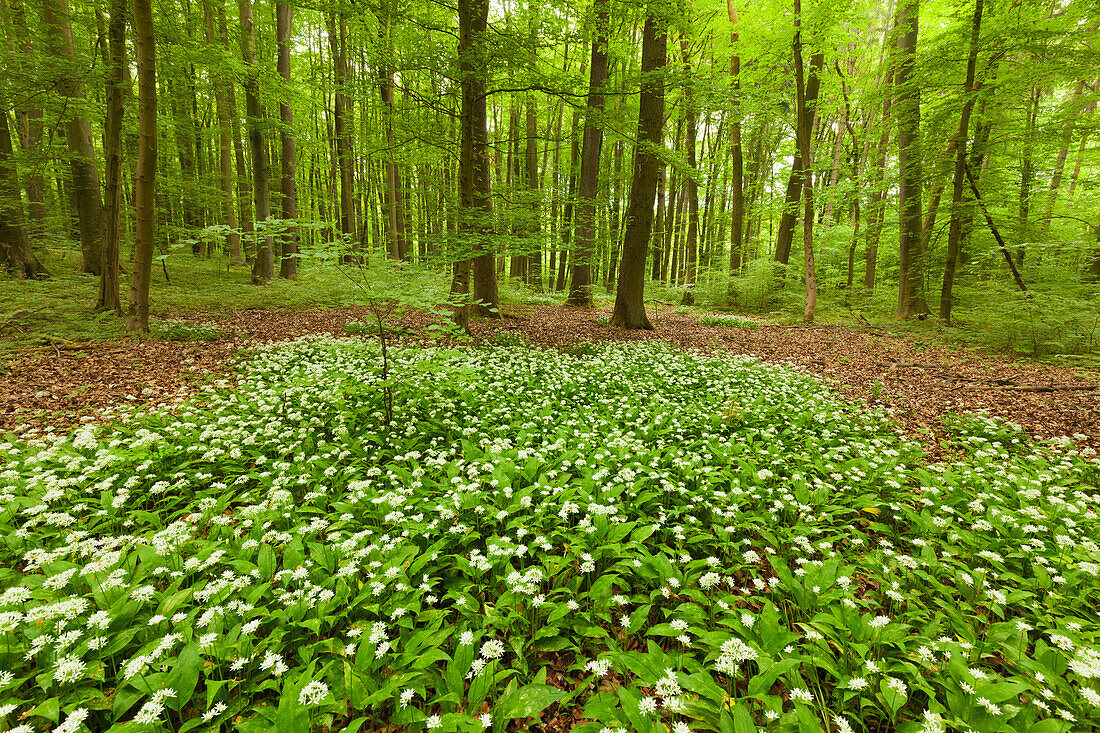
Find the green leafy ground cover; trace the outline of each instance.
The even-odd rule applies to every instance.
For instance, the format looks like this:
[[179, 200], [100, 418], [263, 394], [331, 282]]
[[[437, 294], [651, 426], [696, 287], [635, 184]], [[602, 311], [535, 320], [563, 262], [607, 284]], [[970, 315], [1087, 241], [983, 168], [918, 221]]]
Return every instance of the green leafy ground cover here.
[[3, 557], [0, 567], [0, 722], [15, 730], [247, 731], [366, 730], [388, 721], [414, 730], [494, 731], [580, 708], [582, 733], [689, 731], [1084, 731], [1100, 725], [1095, 467], [1063, 440], [1033, 445], [1011, 427], [978, 416], [958, 419], [952, 463], [932, 464], [881, 415], [847, 405], [808, 376], [741, 357], [705, 357], [649, 344], [589, 347], [573, 355], [514, 348], [469, 350], [389, 349], [389, 380], [373, 343], [314, 339], [262, 350], [234, 382], [171, 414], [117, 415], [114, 425], [52, 438], [10, 436], [1, 450]]

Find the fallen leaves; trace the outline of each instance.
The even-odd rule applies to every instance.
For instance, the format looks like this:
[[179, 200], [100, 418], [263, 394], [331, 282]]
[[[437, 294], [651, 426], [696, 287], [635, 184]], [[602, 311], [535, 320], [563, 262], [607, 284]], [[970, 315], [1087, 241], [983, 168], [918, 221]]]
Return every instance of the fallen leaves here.
[[[678, 313], [668, 306], [650, 304], [650, 315], [655, 331], [622, 331], [605, 325], [609, 310], [533, 305], [512, 307], [506, 319], [472, 323], [475, 338], [486, 341], [498, 330], [514, 331], [538, 347], [568, 348], [585, 342], [661, 340], [679, 347], [710, 351], [722, 349], [799, 367], [833, 383], [844, 395], [893, 408], [906, 431], [935, 451], [944, 413], [984, 410], [997, 417], [1017, 422], [1030, 434], [1046, 437], [1084, 433], [1082, 442], [1100, 451], [1100, 381], [1072, 370], [969, 349], [916, 345], [907, 339], [878, 331], [841, 328], [762, 325], [751, 329], [701, 325], [696, 314]], [[175, 314], [178, 318], [213, 323], [228, 335], [214, 342], [174, 342], [151, 339], [125, 342], [81, 342], [24, 351], [6, 364], [5, 388], [0, 393], [0, 429], [25, 426], [61, 429], [94, 415], [97, 410], [117, 404], [172, 403], [193, 392], [197, 384], [229, 373], [233, 353], [247, 345], [322, 333], [345, 336], [344, 323], [373, 319], [368, 307], [281, 311], [255, 309]], [[439, 317], [414, 311], [400, 318], [401, 341], [429, 341], [423, 330]]]

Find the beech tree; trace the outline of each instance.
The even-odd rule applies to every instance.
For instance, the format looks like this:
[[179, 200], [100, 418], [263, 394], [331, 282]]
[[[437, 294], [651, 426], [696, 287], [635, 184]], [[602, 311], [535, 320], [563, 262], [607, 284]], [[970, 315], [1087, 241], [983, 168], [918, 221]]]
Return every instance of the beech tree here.
[[575, 225], [573, 239], [572, 276], [568, 304], [578, 306], [590, 306], [592, 302], [591, 258], [595, 239], [595, 211], [603, 133], [602, 129], [605, 98], [604, 88], [608, 72], [609, 0], [596, 0], [593, 9], [595, 21], [589, 70], [589, 86], [585, 112], [579, 171], [577, 179], [577, 200], [572, 209]]
[[154, 247], [156, 166], [157, 152], [157, 102], [155, 41], [151, 0], [133, 0], [133, 30], [138, 92], [138, 137], [134, 190], [135, 245], [126, 326], [127, 331], [147, 332], [149, 328], [150, 282]]
[[644, 308], [645, 265], [654, 214], [654, 202], [663, 133], [665, 90], [664, 68], [666, 61], [667, 33], [666, 24], [661, 15], [664, 9], [655, 3], [650, 3], [642, 36], [638, 128], [629, 203], [626, 211], [622, 251], [614, 309], [610, 321], [612, 326], [627, 329], [653, 329]]

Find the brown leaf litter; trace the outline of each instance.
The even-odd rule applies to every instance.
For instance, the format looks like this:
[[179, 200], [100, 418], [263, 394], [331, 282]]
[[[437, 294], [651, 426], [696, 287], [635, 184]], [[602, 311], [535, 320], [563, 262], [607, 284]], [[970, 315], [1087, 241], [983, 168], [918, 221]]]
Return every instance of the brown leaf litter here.
[[[650, 311], [655, 331], [623, 331], [605, 326], [608, 310], [553, 306], [516, 306], [504, 320], [473, 323], [474, 336], [482, 342], [498, 331], [514, 331], [539, 347], [568, 348], [584, 342], [660, 340], [681, 348], [728, 351], [801, 368], [834, 385], [844, 396], [891, 408], [906, 432], [934, 449], [945, 413], [985, 410], [994, 416], [1019, 423], [1029, 434], [1042, 437], [1084, 435], [1078, 442], [1100, 450], [1100, 382], [1094, 374], [971, 349], [917, 345], [911, 340], [882, 331], [829, 327], [797, 327], [763, 324], [751, 329], [701, 325], [696, 314], [679, 313], [659, 304]], [[1, 367], [6, 388], [0, 392], [0, 430], [22, 427], [64, 429], [95, 416], [100, 409], [122, 403], [137, 405], [178, 402], [194, 392], [198, 384], [230, 374], [233, 354], [244, 347], [312, 334], [344, 335], [347, 321], [373, 322], [374, 314], [365, 307], [298, 311], [236, 310], [181, 314], [186, 320], [216, 324], [227, 336], [216, 341], [175, 342], [152, 339], [53, 345], [22, 351]], [[438, 318], [427, 314], [409, 313], [400, 319], [400, 341], [429, 341], [422, 329]]]

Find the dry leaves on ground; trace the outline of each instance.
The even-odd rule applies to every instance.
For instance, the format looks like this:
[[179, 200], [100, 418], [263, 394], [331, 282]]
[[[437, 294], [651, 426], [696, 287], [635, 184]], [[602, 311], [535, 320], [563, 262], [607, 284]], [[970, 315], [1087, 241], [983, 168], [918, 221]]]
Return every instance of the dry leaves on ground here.
[[[627, 332], [601, 325], [607, 311], [556, 306], [519, 306], [503, 321], [474, 323], [474, 335], [483, 341], [499, 330], [515, 331], [536, 346], [566, 348], [585, 342], [659, 340], [683, 348], [730, 351], [797, 366], [833, 383], [846, 396], [892, 407], [907, 432], [933, 447], [943, 414], [981, 410], [1018, 423], [1033, 436], [1086, 435], [1081, 442], [1100, 450], [1100, 380], [1073, 370], [967, 349], [934, 346], [917, 348], [909, 339], [880, 332], [833, 327], [791, 327], [764, 325], [751, 329], [700, 325], [698, 317], [658, 305], [651, 313], [655, 331]], [[216, 324], [228, 336], [216, 341], [182, 343], [157, 340], [71, 344], [24, 351], [6, 364], [5, 388], [0, 394], [0, 429], [20, 426], [64, 428], [115, 404], [172, 403], [191, 393], [198, 384], [230, 372], [232, 355], [241, 347], [313, 334], [345, 335], [345, 322], [374, 320], [369, 308], [346, 308], [303, 311], [239, 310], [184, 314], [188, 319]], [[437, 318], [413, 312], [400, 319], [405, 341], [425, 339], [422, 329]]]

